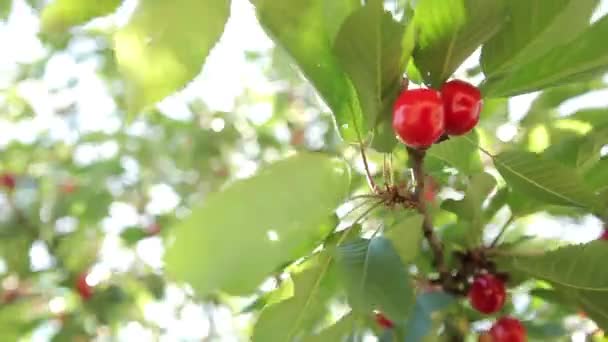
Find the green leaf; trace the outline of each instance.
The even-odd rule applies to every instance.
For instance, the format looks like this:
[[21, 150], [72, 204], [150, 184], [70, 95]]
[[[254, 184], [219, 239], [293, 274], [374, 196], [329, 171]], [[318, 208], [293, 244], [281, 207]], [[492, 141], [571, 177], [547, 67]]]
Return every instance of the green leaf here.
[[324, 342], [333, 341], [338, 342], [343, 341], [351, 335], [355, 326], [354, 314], [348, 313], [341, 318], [336, 322], [329, 327], [325, 329], [314, 335], [307, 336], [301, 340], [304, 342]]
[[[601, 192], [608, 191], [608, 177], [605, 176], [608, 174], [608, 158], [606, 158], [601, 160], [596, 164], [586, 173], [584, 178], [587, 184], [597, 192]], [[608, 201], [608, 198], [605, 200]]]
[[464, 197], [461, 201], [449, 200], [444, 201], [442, 208], [451, 212], [457, 215], [460, 225], [467, 228], [465, 234], [466, 243], [470, 247], [478, 246], [481, 242], [483, 231], [485, 225], [482, 205], [496, 185], [496, 181], [493, 176], [487, 173], [479, 173], [470, 177], [468, 186]]
[[139, 241], [149, 236], [149, 234], [140, 227], [128, 227], [121, 232], [120, 236], [127, 246], [130, 246], [134, 245]]
[[412, 262], [419, 254], [423, 236], [422, 228], [423, 216], [419, 214], [413, 214], [397, 222], [395, 226], [391, 227], [384, 235], [392, 243], [394, 248], [401, 258], [401, 261], [405, 264]]
[[61, 32], [66, 30], [73, 26], [85, 23], [90, 20], [96, 17], [107, 15], [115, 11], [121, 3], [121, 0], [108, 0], [92, 1], [70, 0], [54, 0], [42, 10], [41, 21], [42, 31], [47, 32]]
[[591, 15], [597, 4], [597, 0], [511, 0], [506, 2], [509, 19], [498, 33], [483, 46], [481, 58], [481, 64], [485, 74], [489, 77], [505, 72], [521, 64], [532, 60], [548, 52], [555, 47], [569, 42], [588, 27]]
[[470, 175], [483, 170], [477, 146], [478, 136], [476, 130], [464, 136], [458, 137], [452, 137], [448, 140], [442, 142], [438, 144], [433, 145], [427, 152], [428, 157], [432, 159], [436, 159], [453, 167], [465, 174]]
[[608, 70], [608, 44], [598, 44], [608, 33], [608, 16], [605, 16], [575, 38], [572, 42], [556, 47], [549, 52], [515, 69], [507, 75], [487, 79], [482, 86], [482, 90], [485, 96], [495, 97], [516, 95], [534, 91], [544, 88], [594, 78]]
[[407, 271], [399, 255], [389, 240], [381, 236], [370, 239], [360, 239], [338, 246], [336, 250], [336, 258], [337, 266], [348, 295], [349, 302], [352, 308], [359, 313], [365, 315], [375, 309], [380, 310], [393, 320], [404, 319], [409, 313], [413, 305], [413, 291]]
[[587, 133], [579, 147], [577, 152], [576, 167], [581, 173], [586, 171], [599, 161], [601, 156], [600, 154], [602, 147], [608, 144], [608, 127], [602, 127], [604, 128], [595, 129]]
[[558, 293], [565, 295], [576, 305], [576, 309], [583, 311], [590, 318], [602, 329], [604, 330], [608, 329], [608, 292], [602, 291], [593, 291], [568, 288], [556, 286]]
[[505, 16], [505, 11], [504, 1], [500, 0], [491, 1], [481, 0], [421, 0], [416, 4], [414, 21], [420, 33], [417, 47], [413, 54], [416, 64], [427, 84], [437, 88], [443, 84], [462, 63], [469, 56], [483, 43], [495, 34], [504, 22]]
[[432, 317], [434, 312], [444, 309], [455, 301], [454, 298], [442, 292], [428, 292], [417, 296], [414, 308], [406, 325], [405, 331], [406, 333], [405, 341], [422, 341], [428, 335], [431, 328], [433, 319]]
[[545, 280], [566, 287], [575, 289], [597, 291], [608, 291], [608, 272], [605, 266], [605, 261], [608, 257], [608, 250], [606, 241], [599, 240], [586, 244], [566, 246], [537, 256], [517, 257], [504, 257], [500, 259], [501, 264], [516, 271], [526, 274], [530, 277]]
[[363, 7], [356, 11], [345, 20], [336, 38], [333, 49], [340, 63], [350, 78], [357, 92], [362, 111], [368, 122], [373, 123], [377, 120], [386, 100], [393, 102], [399, 92], [401, 80], [405, 65], [401, 55], [401, 41], [404, 31], [404, 27], [393, 19], [391, 14], [384, 11], [382, 0], [371, 0]]
[[540, 201], [550, 204], [579, 207], [591, 209], [596, 205], [594, 193], [586, 185], [574, 169], [569, 168], [555, 161], [543, 159], [536, 154], [522, 151], [507, 151], [494, 157], [494, 164], [509, 186], [518, 191]]
[[252, 341], [273, 342], [292, 341], [310, 331], [321, 321], [326, 310], [327, 302], [334, 292], [331, 279], [335, 277], [333, 260], [330, 254], [324, 252], [314, 256], [312, 260], [307, 261], [307, 268], [303, 271], [293, 275], [294, 291], [293, 297], [265, 308], [255, 324]]
[[10, 14], [11, 13], [12, 5], [13, 0], [0, 0], [0, 20], [6, 20]]
[[322, 224], [347, 195], [349, 187], [349, 171], [344, 163], [321, 154], [304, 153], [280, 161], [265, 168], [252, 178], [235, 182], [221, 192], [209, 195], [202, 206], [194, 209], [192, 215], [176, 227], [174, 243], [168, 247], [166, 255], [167, 271], [178, 280], [189, 282], [201, 296], [220, 289], [232, 294], [248, 294], [269, 274], [285, 263], [311, 250], [334, 227]]
[[347, 17], [342, 13], [334, 13], [330, 19], [325, 12], [325, 0], [303, 0], [295, 2], [268, 0], [259, 0], [255, 3], [259, 21], [277, 45], [286, 50], [332, 111], [343, 139], [352, 142], [359, 142], [359, 137], [356, 132], [357, 128], [363, 135], [370, 131], [371, 125], [362, 113], [355, 88], [333, 53], [331, 37], [326, 21]]
[[200, 72], [207, 56], [222, 34], [229, 14], [230, 0], [190, 0], [158, 1], [141, 1], [129, 23], [115, 34], [114, 41], [116, 57], [119, 68], [126, 80], [128, 109], [131, 114], [135, 114], [146, 107], [152, 105], [182, 88]]

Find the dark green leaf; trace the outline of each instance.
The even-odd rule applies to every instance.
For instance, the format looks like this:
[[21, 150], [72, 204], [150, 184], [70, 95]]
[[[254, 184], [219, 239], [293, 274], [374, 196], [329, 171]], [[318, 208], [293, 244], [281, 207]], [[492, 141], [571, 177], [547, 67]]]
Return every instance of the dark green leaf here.
[[597, 4], [597, 0], [511, 0], [506, 2], [509, 19], [501, 30], [483, 46], [482, 52], [481, 63], [486, 76], [490, 77], [503, 72], [541, 56], [552, 48], [569, 42], [588, 27], [591, 15]]
[[496, 185], [496, 181], [493, 176], [487, 173], [479, 173], [470, 177], [469, 182], [464, 199], [459, 201], [451, 200], [446, 200], [441, 207], [457, 215], [460, 225], [467, 228], [465, 233], [467, 245], [471, 247], [480, 245], [483, 234], [483, 229], [485, 225], [482, 207], [483, 204]]
[[412, 262], [419, 254], [423, 236], [422, 228], [423, 216], [418, 214], [413, 214], [399, 221], [384, 234], [385, 237], [392, 242], [394, 248], [401, 258], [401, 261], [405, 264]]
[[555, 48], [549, 52], [515, 69], [507, 75], [487, 79], [482, 88], [485, 96], [511, 96], [530, 92], [544, 88], [583, 80], [592, 78], [608, 70], [608, 45], [596, 43], [608, 34], [608, 15], [595, 23], [571, 42]]
[[133, 114], [159, 101], [183, 87], [199, 73], [209, 52], [219, 39], [222, 33], [229, 14], [230, 0], [176, 0], [174, 1], [144, 1], [140, 3], [129, 23], [115, 34], [114, 38], [116, 58], [121, 71], [127, 82], [128, 110]]
[[446, 307], [454, 302], [454, 298], [442, 292], [428, 292], [417, 296], [415, 306], [405, 327], [406, 336], [405, 341], [410, 341], [415, 342], [422, 341], [428, 335], [432, 325], [432, 317], [433, 313]]
[[586, 185], [574, 169], [569, 168], [555, 161], [543, 159], [536, 154], [522, 151], [508, 151], [494, 157], [494, 162], [497, 169], [505, 179], [508, 185], [517, 191], [543, 202], [550, 204], [588, 208], [592, 208], [596, 205], [594, 193]]
[[375, 237], [370, 240], [360, 239], [338, 246], [336, 252], [336, 262], [347, 291], [349, 302], [354, 310], [366, 315], [376, 308], [393, 320], [403, 319], [408, 315], [413, 305], [413, 291], [407, 271], [399, 255], [389, 240], [383, 237]]
[[605, 266], [605, 261], [608, 257], [608, 251], [606, 242], [600, 240], [586, 244], [566, 246], [537, 256], [519, 257], [503, 257], [500, 262], [509, 268], [522, 273], [526, 274], [530, 277], [544, 280], [569, 288], [584, 290], [599, 291], [608, 291], [608, 272]]
[[[312, 84], [323, 99], [331, 109], [343, 138], [349, 141], [358, 142], [359, 138], [356, 132], [357, 128], [362, 135], [368, 133], [372, 123], [368, 122], [362, 113], [355, 88], [333, 54], [332, 43], [327, 21], [346, 17], [345, 13], [333, 13], [332, 17], [328, 19], [325, 10], [326, 1], [318, 0], [305, 0], [294, 2], [267, 0], [257, 0], [255, 5], [260, 22], [276, 43], [287, 51], [297, 64], [304, 75]], [[348, 7], [342, 10], [350, 11]]]
[[254, 177], [236, 182], [221, 192], [210, 195], [201, 207], [195, 208], [192, 215], [176, 228], [174, 243], [167, 249], [166, 262], [168, 272], [180, 281], [189, 281], [201, 296], [220, 289], [233, 294], [246, 294], [253, 290], [269, 274], [285, 263], [309, 251], [334, 227], [323, 225], [327, 218], [346, 196], [349, 188], [349, 172], [344, 163], [320, 154], [304, 153], [278, 162], [267, 167]]
[[478, 135], [476, 131], [474, 131], [465, 136], [459, 137], [452, 137], [448, 140], [432, 146], [427, 152], [428, 157], [431, 158], [437, 159], [445, 163], [463, 173], [468, 174], [473, 174], [482, 170], [482, 166], [478, 149], [476, 145], [478, 141]]
[[418, 46], [414, 52], [414, 58], [417, 66], [426, 82], [434, 87], [439, 87], [461, 64], [469, 56], [483, 43], [495, 34], [503, 23], [505, 18], [504, 1], [500, 0], [491, 1], [481, 0], [421, 0], [416, 4], [414, 21], [420, 33]]

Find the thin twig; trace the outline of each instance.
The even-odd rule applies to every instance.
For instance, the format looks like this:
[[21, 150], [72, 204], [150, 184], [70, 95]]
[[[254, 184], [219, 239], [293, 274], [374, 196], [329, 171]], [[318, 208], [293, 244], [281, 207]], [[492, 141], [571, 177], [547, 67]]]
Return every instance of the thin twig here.
[[359, 144], [360, 152], [363, 162], [365, 170], [367, 182], [373, 192], [377, 192], [378, 187], [377, 186], [374, 181], [370, 171], [369, 165], [367, 159], [364, 149], [363, 144], [360, 142]]
[[446, 283], [449, 279], [449, 273], [445, 264], [443, 248], [442, 244], [434, 232], [432, 224], [432, 220], [426, 209], [426, 204], [422, 195], [424, 191], [425, 184], [424, 165], [424, 160], [426, 152], [427, 151], [408, 148], [408, 153], [411, 159], [413, 167], [413, 173], [416, 186], [415, 189], [414, 198], [418, 205], [418, 212], [423, 215], [423, 222], [422, 227], [424, 235], [433, 253], [435, 266], [440, 276], [440, 280]]
[[515, 219], [515, 216], [510, 216], [510, 217], [505, 223], [502, 227], [499, 233], [494, 239], [490, 245], [489, 247], [492, 248], [496, 246], [496, 245], [504, 234], [509, 226], [512, 224]]

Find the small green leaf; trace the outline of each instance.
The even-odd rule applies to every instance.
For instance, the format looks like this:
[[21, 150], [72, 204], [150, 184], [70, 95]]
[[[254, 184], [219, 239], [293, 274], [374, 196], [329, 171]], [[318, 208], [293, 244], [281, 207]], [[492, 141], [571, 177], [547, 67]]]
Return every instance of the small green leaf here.
[[478, 139], [478, 135], [476, 131], [474, 131], [465, 136], [459, 137], [452, 137], [448, 140], [432, 146], [427, 152], [428, 157], [439, 160], [455, 168], [459, 171], [469, 175], [483, 170], [477, 146]]
[[11, 13], [12, 5], [13, 0], [0, 0], [0, 20], [6, 20], [10, 14]]
[[584, 172], [590, 168], [599, 161], [601, 156], [600, 154], [602, 147], [608, 144], [608, 127], [602, 127], [604, 128], [595, 129], [585, 135], [584, 139], [579, 146], [577, 153], [576, 166], [580, 173]]
[[481, 58], [481, 64], [485, 74], [489, 77], [505, 72], [518, 65], [532, 60], [551, 50], [552, 48], [569, 42], [588, 27], [591, 15], [597, 4], [597, 0], [511, 0], [506, 2], [509, 19], [498, 33], [483, 46]]
[[[325, 1], [321, 0], [303, 0], [295, 2], [268, 0], [257, 0], [255, 4], [259, 21], [274, 41], [292, 57], [304, 75], [316, 89], [320, 96], [327, 104], [332, 111], [343, 139], [352, 142], [358, 142], [360, 138], [357, 133], [357, 128], [363, 136], [370, 131], [371, 125], [362, 113], [355, 88], [351, 81], [340, 65], [333, 52], [332, 46], [333, 30], [325, 23], [329, 20], [333, 21], [346, 17], [345, 13], [333, 13], [332, 18], [327, 17]], [[342, 10], [349, 12], [353, 7], [343, 7]], [[332, 23], [331, 27], [336, 27], [336, 23]]]
[[459, 201], [451, 200], [447, 200], [443, 203], [442, 208], [451, 212], [457, 215], [460, 225], [467, 228], [464, 233], [466, 242], [469, 247], [478, 246], [481, 242], [484, 226], [484, 218], [482, 206], [485, 201], [496, 185], [496, 181], [493, 176], [487, 173], [479, 173], [470, 177], [469, 182], [464, 199]]
[[543, 88], [591, 79], [608, 70], [608, 44], [598, 44], [608, 33], [608, 16], [605, 16], [579, 35], [571, 42], [557, 47], [545, 54], [531, 61], [516, 68], [509, 74], [487, 79], [482, 86], [482, 90], [485, 96], [494, 97], [511, 96], [535, 91]]
[[127, 246], [131, 246], [138, 242], [139, 241], [149, 236], [149, 234], [144, 231], [141, 227], [129, 227], [127, 228], [121, 232], [120, 236]]
[[334, 227], [322, 224], [347, 195], [349, 187], [349, 171], [344, 163], [321, 154], [303, 153], [278, 162], [267, 167], [250, 179], [237, 181], [223, 191], [209, 195], [202, 206], [194, 209], [192, 215], [176, 227], [174, 243], [168, 247], [166, 255], [167, 272], [178, 280], [190, 282], [194, 289], [202, 296], [219, 289], [232, 294], [246, 294], [254, 290], [265, 277], [282, 265], [310, 250]]
[[414, 53], [414, 59], [416, 64], [427, 84], [437, 88], [450, 77], [455, 70], [483, 43], [494, 35], [506, 19], [504, 1], [500, 0], [491, 1], [481, 0], [421, 0], [416, 4], [414, 21], [420, 33], [418, 45]]
[[313, 256], [307, 263], [305, 270], [293, 275], [294, 291], [293, 297], [267, 307], [263, 310], [255, 325], [252, 341], [271, 342], [293, 341], [298, 337], [311, 332], [315, 325], [322, 321], [323, 315], [327, 310], [326, 306], [334, 291], [332, 279], [334, 275], [334, 267], [332, 256], [325, 252]]
[[534, 153], [519, 151], [507, 151], [494, 157], [494, 163], [497, 169], [505, 179], [508, 185], [517, 191], [528, 195], [534, 199], [550, 204], [579, 207], [591, 209], [596, 205], [594, 193], [586, 185], [574, 169], [569, 168], [557, 162], [550, 160], [546, 160]]
[[608, 272], [605, 266], [605, 261], [608, 257], [608, 251], [605, 241], [594, 241], [587, 244], [575, 245], [568, 246], [536, 256], [520, 257], [504, 257], [500, 258], [500, 263], [510, 269], [526, 274], [530, 277], [544, 280], [569, 288], [594, 291], [608, 291]]
[[135, 114], [146, 107], [152, 105], [182, 88], [200, 72], [206, 58], [212, 48], [220, 38], [229, 15], [230, 0], [176, 0], [174, 1], [141, 1], [129, 23], [115, 34], [114, 43], [116, 58], [120, 69], [127, 82], [127, 92], [128, 109], [131, 114]]
[[90, 20], [96, 17], [107, 15], [115, 11], [121, 3], [121, 0], [79, 1], [81, 0], [54, 0], [42, 10], [41, 21], [42, 31], [47, 32], [59, 32], [64, 31], [73, 26], [85, 23]]
[[392, 242], [394, 248], [401, 258], [401, 261], [405, 264], [412, 262], [419, 254], [423, 236], [422, 228], [423, 216], [419, 214], [413, 214], [399, 221], [384, 234], [385, 237]]
[[370, 240], [360, 239], [336, 247], [336, 258], [337, 266], [348, 295], [349, 302], [354, 311], [366, 315], [374, 309], [380, 310], [393, 320], [405, 319], [413, 306], [413, 291], [409, 277], [399, 255], [389, 240], [383, 237], [375, 237]]

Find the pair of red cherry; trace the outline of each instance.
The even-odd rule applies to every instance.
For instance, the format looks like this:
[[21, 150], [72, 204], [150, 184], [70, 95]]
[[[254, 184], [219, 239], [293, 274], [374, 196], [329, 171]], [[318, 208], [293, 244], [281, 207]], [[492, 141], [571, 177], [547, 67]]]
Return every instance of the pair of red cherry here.
[[474, 86], [461, 80], [452, 80], [444, 84], [439, 91], [432, 89], [415, 89], [403, 91], [395, 102], [393, 110], [393, 128], [396, 134], [403, 143], [413, 148], [428, 148], [444, 134], [455, 135], [462, 135], [468, 133], [478, 122], [482, 103], [480, 91]]
[[[504, 305], [506, 298], [506, 289], [504, 280], [499, 278], [492, 274], [483, 274], [475, 278], [469, 290], [468, 296], [472, 307], [482, 313], [489, 314], [499, 311]], [[480, 335], [479, 342], [522, 342], [526, 341], [526, 331], [520, 321], [514, 318], [508, 317], [502, 317], [497, 321], [487, 333]]]

